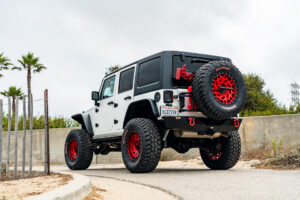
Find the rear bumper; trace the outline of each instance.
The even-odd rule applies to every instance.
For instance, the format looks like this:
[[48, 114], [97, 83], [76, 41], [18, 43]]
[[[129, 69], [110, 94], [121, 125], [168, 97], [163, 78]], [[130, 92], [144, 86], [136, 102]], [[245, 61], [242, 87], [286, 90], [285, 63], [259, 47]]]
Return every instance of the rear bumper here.
[[166, 129], [176, 129], [185, 130], [204, 133], [207, 134], [217, 132], [227, 132], [234, 131], [238, 130], [240, 125], [241, 125], [242, 119], [240, 118], [233, 118], [225, 120], [213, 120], [205, 118], [195, 117], [163, 117], [164, 125]]

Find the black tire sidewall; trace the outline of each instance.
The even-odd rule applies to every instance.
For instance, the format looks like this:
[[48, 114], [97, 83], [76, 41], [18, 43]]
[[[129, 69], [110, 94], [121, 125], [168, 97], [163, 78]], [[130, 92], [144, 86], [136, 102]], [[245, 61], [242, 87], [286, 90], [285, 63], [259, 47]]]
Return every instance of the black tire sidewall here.
[[[246, 89], [244, 80], [242, 75], [238, 69], [230, 62], [226, 61], [213, 61], [201, 67], [198, 71], [195, 76], [192, 84], [193, 88], [192, 94], [196, 104], [200, 109], [207, 117], [219, 120], [227, 119], [234, 116], [241, 111], [244, 106], [246, 97]], [[227, 105], [221, 104], [216, 98], [213, 93], [212, 86], [213, 82], [218, 74], [224, 73], [229, 75], [234, 80], [236, 87], [236, 96], [233, 102]]]
[[[121, 149], [122, 153], [123, 161], [126, 167], [130, 172], [135, 173], [145, 173], [153, 171], [156, 167], [159, 161], [162, 147], [161, 140], [160, 132], [159, 132], [157, 124], [153, 120], [145, 118], [134, 118], [129, 121], [125, 126], [123, 135], [121, 143]], [[128, 153], [128, 140], [130, 136], [134, 132], [138, 134], [140, 138], [140, 149], [139, 156], [136, 161], [131, 159]]]
[[[121, 144], [122, 154], [123, 160], [125, 164], [129, 168], [136, 168], [143, 156], [142, 157], [143, 153], [144, 138], [143, 134], [141, 134], [143, 130], [139, 129], [141, 128], [132, 123], [125, 127], [127, 128], [124, 131], [124, 133], [122, 139], [122, 146]], [[140, 150], [138, 159], [134, 161], [130, 158], [128, 151], [128, 141], [131, 134], [133, 133], [136, 132], [140, 138]]]
[[76, 164], [77, 159], [78, 161], [79, 153], [77, 156], [75, 160], [71, 160], [71, 159], [69, 155], [70, 142], [73, 140], [77, 140], [76, 141], [78, 145], [78, 150], [79, 148], [79, 146], [78, 141], [76, 137], [76, 134], [73, 134], [71, 131], [69, 135], [68, 133], [67, 139], [66, 137], [64, 152], [65, 150], [65, 159], [66, 163], [70, 169], [73, 169], [75, 164]]
[[[72, 170], [81, 170], [85, 169], [89, 167], [91, 163], [93, 158], [93, 154], [92, 145], [90, 137], [86, 131], [82, 129], [75, 129], [70, 131], [66, 139], [64, 150], [65, 160], [68, 167]], [[77, 157], [76, 159], [72, 161], [69, 155], [69, 149], [70, 145], [69, 145], [72, 140], [76, 140], [78, 146], [78, 150]]]
[[239, 134], [236, 130], [232, 132], [231, 131], [228, 138], [222, 138], [223, 141], [222, 141], [224, 145], [222, 149], [222, 154], [219, 159], [215, 160], [211, 160], [208, 156], [206, 151], [200, 149], [200, 154], [203, 161], [206, 166], [212, 169], [220, 169], [220, 170], [232, 168], [238, 161], [240, 157], [241, 151], [241, 143]]

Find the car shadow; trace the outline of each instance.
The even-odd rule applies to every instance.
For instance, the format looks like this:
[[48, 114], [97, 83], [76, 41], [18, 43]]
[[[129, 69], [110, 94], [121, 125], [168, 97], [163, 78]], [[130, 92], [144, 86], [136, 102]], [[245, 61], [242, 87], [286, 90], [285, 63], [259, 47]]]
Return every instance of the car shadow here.
[[[217, 170], [213, 170], [206, 168], [169, 168], [156, 168], [155, 170], [150, 173], [156, 174], [160, 174], [177, 173], [182, 173], [186, 174], [187, 173], [204, 172], [210, 172], [215, 171]], [[84, 170], [87, 172], [92, 172], [101, 171], [110, 172], [131, 173], [124, 167], [125, 168], [121, 167], [112, 168], [114, 167], [111, 167], [107, 168], [95, 168]]]

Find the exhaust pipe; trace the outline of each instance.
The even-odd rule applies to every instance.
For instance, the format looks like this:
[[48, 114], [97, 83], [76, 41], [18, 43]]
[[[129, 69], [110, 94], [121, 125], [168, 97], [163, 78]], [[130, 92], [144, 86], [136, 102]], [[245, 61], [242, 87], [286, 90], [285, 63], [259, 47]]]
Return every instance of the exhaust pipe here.
[[217, 132], [212, 135], [202, 134], [204, 135], [200, 134], [199, 134], [196, 132], [179, 131], [175, 131], [174, 134], [175, 137], [182, 138], [207, 138], [212, 139], [217, 138], [222, 136], [227, 138], [228, 137], [227, 135], [220, 132]]

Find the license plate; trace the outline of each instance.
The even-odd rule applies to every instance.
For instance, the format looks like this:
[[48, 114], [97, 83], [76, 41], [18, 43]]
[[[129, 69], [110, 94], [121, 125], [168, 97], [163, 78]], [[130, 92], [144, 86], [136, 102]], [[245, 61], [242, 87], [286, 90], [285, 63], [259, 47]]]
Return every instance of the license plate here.
[[178, 116], [178, 107], [176, 106], [161, 106], [161, 115], [164, 116]]

